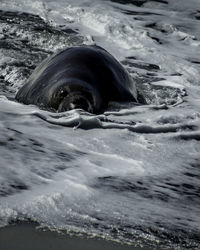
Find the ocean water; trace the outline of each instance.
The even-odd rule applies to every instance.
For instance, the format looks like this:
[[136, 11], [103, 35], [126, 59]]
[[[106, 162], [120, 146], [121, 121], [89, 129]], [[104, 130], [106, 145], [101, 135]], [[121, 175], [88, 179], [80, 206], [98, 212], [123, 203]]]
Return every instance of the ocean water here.
[[[39, 223], [40, 227], [70, 233], [101, 237], [126, 244], [139, 245], [146, 244], [163, 249], [200, 249], [200, 0], [126, 0], [59, 0], [55, 1], [47, 0], [0, 0], [0, 226], [3, 227], [17, 221], [33, 221]], [[148, 105], [136, 105], [129, 103], [111, 103], [103, 115], [94, 115], [78, 110], [61, 113], [52, 113], [31, 105], [24, 105], [16, 102], [14, 98], [17, 91], [26, 81], [33, 70], [44, 58], [61, 49], [82, 44], [96, 44], [102, 46], [118, 59], [130, 73], [136, 84], [139, 92], [143, 94]]]

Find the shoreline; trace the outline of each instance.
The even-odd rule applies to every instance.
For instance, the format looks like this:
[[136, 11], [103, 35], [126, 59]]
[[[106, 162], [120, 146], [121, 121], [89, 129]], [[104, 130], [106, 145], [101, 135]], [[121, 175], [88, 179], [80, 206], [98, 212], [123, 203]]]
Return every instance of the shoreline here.
[[99, 238], [91, 238], [75, 236], [72, 236], [68, 234], [59, 234], [58, 232], [54, 232], [49, 230], [45, 230], [37, 229], [37, 224], [33, 223], [23, 222], [10, 225], [0, 228], [0, 250], [11, 250], [15, 249], [24, 250], [81, 250], [143, 250], [148, 250], [153, 249], [145, 246], [144, 247], [129, 245], [125, 245], [115, 242]]

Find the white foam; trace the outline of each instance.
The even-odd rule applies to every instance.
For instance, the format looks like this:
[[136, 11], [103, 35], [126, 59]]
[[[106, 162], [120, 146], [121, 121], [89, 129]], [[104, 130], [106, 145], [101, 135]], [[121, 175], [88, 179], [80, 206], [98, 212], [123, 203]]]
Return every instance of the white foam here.
[[[189, 184], [196, 188], [199, 184], [185, 174], [195, 170], [193, 166], [199, 162], [200, 100], [199, 80], [200, 72], [198, 64], [200, 55], [198, 35], [200, 28], [198, 21], [190, 16], [196, 11], [199, 4], [198, 0], [186, 1], [169, 1], [169, 6], [150, 1], [140, 8], [130, 4], [124, 5], [100, 1], [25, 1], [1, 1], [1, 9], [17, 11], [23, 11], [40, 15], [48, 24], [58, 28], [62, 25], [78, 30], [88, 44], [96, 43], [103, 46], [119, 60], [125, 60], [125, 57], [131, 57], [129, 68], [133, 72], [133, 76], [150, 84], [151, 76], [157, 80], [152, 83], [150, 91], [158, 93], [158, 89], [163, 93], [166, 88], [178, 89], [171, 98], [180, 98], [173, 106], [161, 102], [157, 105], [121, 105], [120, 111], [108, 111], [101, 115], [94, 115], [78, 110], [58, 114], [41, 110], [33, 105], [25, 105], [9, 100], [4, 96], [0, 96], [0, 139], [1, 147], [0, 190], [3, 194], [0, 203], [0, 225], [4, 225], [17, 218], [23, 219], [28, 218], [55, 229], [73, 229], [110, 235], [113, 228], [121, 227], [131, 231], [137, 225], [158, 227], [156, 223], [174, 227], [178, 225], [186, 230], [199, 230], [199, 213], [195, 198], [189, 201], [184, 192], [184, 184]], [[12, 83], [15, 92], [23, 83], [16, 68], [9, 72], [1, 72], [7, 82]], [[11, 62], [12, 58], [3, 54], [0, 60], [1, 65]], [[59, 42], [55, 48], [50, 42], [45, 45], [53, 52], [63, 44]], [[142, 62], [147, 64], [157, 64], [157, 68], [140, 68]], [[146, 27], [146, 24], [156, 23], [156, 29]], [[194, 219], [188, 222], [188, 210]], [[140, 14], [139, 11], [150, 12], [150, 15]], [[32, 41], [42, 47], [42, 41]], [[151, 37], [160, 38], [161, 44]], [[136, 14], [126, 15], [126, 10]], [[178, 186], [170, 188], [167, 183]], [[93, 222], [98, 223], [97, 228], [93, 227]], [[161, 199], [159, 195], [163, 196], [167, 201]], [[181, 94], [176, 96], [178, 90]], [[183, 96], [186, 91], [188, 96]]]

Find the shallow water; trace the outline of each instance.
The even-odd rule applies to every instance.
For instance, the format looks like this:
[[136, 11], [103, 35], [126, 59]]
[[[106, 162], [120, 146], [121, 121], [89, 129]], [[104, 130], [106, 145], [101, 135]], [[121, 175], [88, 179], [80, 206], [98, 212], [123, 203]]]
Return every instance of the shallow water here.
[[[147, 241], [155, 247], [199, 249], [200, 241], [200, 128], [200, 24], [200, 0], [133, 1], [69, 1], [26, 1], [20, 0], [7, 2], [3, 0], [0, 4], [0, 157], [0, 225], [4, 226], [19, 220], [31, 220], [51, 229], [99, 236], [129, 244], [142, 244]], [[14, 99], [16, 92], [24, 83], [35, 67], [47, 56], [60, 49], [71, 46], [95, 43], [103, 47], [119, 60], [130, 73], [135, 81], [139, 90], [144, 96], [149, 105], [141, 105], [112, 103], [105, 113], [97, 116], [78, 110], [58, 114], [40, 110], [37, 106], [19, 104]]]

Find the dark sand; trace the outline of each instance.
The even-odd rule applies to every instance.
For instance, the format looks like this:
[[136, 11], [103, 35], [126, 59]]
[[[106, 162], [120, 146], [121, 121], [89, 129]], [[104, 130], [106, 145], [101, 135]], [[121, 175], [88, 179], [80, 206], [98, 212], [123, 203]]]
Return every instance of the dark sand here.
[[0, 250], [148, 250], [151, 248], [143, 247], [145, 248], [125, 245], [119, 244], [114, 242], [101, 239], [72, 236], [65, 234], [58, 234], [57, 232], [47, 231], [36, 229], [36, 225], [32, 223], [18, 223], [18, 224], [5, 227], [0, 229]]

